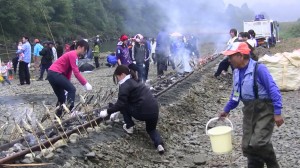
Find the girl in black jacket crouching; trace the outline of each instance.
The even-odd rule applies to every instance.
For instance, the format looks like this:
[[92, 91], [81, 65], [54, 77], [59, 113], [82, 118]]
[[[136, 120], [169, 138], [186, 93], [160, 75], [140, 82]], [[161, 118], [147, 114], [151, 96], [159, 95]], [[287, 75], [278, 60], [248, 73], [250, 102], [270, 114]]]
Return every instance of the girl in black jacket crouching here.
[[114, 82], [119, 84], [119, 88], [118, 99], [116, 103], [112, 106], [107, 109], [100, 112], [100, 117], [104, 118], [108, 115], [111, 115], [111, 118], [118, 110], [123, 114], [124, 122], [123, 129], [129, 134], [133, 134], [134, 121], [133, 123], [132, 116], [136, 119], [141, 121], [145, 121], [146, 125], [146, 130], [153, 142], [156, 148], [160, 154], [164, 154], [164, 149], [162, 140], [160, 135], [156, 128], [158, 120], [159, 113], [159, 109], [157, 101], [151, 93], [149, 88], [142, 83], [137, 81], [136, 74], [132, 71], [125, 65], [119, 65], [116, 69], [114, 73]]

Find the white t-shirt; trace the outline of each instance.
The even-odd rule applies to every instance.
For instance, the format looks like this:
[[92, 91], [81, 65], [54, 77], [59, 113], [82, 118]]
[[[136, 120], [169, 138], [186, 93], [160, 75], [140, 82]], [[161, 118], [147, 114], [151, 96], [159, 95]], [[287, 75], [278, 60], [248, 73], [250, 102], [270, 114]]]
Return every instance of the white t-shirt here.
[[1, 66], [0, 70], [2, 75], [3, 76], [7, 76], [7, 66]]
[[247, 41], [251, 46], [255, 48], [256, 46], [257, 48], [257, 41], [254, 39], [248, 39]]
[[155, 53], [156, 46], [156, 42], [152, 43], [153, 42], [150, 42], [151, 48], [151, 54], [154, 53]]
[[52, 47], [52, 49], [54, 60], [55, 62], [57, 59], [57, 52], [55, 47]]
[[228, 46], [233, 44], [234, 42], [237, 38], [238, 37], [234, 37], [230, 39], [227, 43]]

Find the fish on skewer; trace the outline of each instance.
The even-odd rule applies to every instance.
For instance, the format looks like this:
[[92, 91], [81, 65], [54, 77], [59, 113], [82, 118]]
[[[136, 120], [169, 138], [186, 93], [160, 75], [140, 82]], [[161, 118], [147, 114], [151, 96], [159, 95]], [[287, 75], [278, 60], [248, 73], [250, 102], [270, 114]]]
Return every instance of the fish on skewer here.
[[[40, 140], [37, 135], [33, 128], [23, 119], [21, 120], [22, 122], [23, 127], [26, 131], [30, 131], [35, 137], [36, 138], [39, 145], [41, 152], [42, 150], [42, 142], [41, 144]], [[44, 148], [48, 148], [44, 145], [43, 146]], [[44, 157], [44, 152], [43, 155]]]
[[28, 142], [25, 137], [24, 133], [21, 128], [15, 121], [15, 118], [14, 120], [15, 126], [17, 130], [21, 135], [26, 143], [33, 157], [34, 156], [35, 156], [32, 150], [31, 149], [31, 148]]
[[58, 123], [61, 127], [63, 131], [65, 136], [66, 136], [67, 139], [69, 139], [64, 129], [60, 118], [55, 114], [56, 115], [54, 115]]
[[[75, 110], [72, 114], [74, 114], [76, 117], [79, 123], [85, 131], [87, 133], [88, 135], [88, 133], [84, 126], [83, 125], [83, 124], [80, 119], [80, 118]], [[81, 135], [81, 133], [78, 128], [77, 126], [77, 128], [80, 133]]]
[[44, 128], [41, 123], [36, 120], [37, 125], [39, 129], [43, 132], [47, 140], [53, 149], [55, 149], [55, 147], [54, 147], [46, 133]]
[[87, 117], [88, 121], [92, 128], [93, 128], [93, 126], [91, 122], [90, 116], [86, 109], [86, 100], [81, 94], [80, 96], [80, 100], [81, 104], [84, 109], [84, 110], [87, 115]]
[[[43, 116], [46, 116], [44, 121], [49, 118], [53, 125], [56, 129], [60, 137], [66, 142], [67, 142], [61, 134], [57, 126], [56, 127], [56, 123], [52, 120], [50, 118], [50, 112], [48, 107], [46, 106], [44, 100], [42, 103], [45, 109], [46, 115]], [[56, 110], [60, 107], [58, 105], [55, 110]], [[43, 120], [43, 118], [41, 122], [42, 124]]]
[[[3, 136], [5, 131], [8, 126], [8, 122], [7, 122], [1, 126], [0, 131], [1, 132], [2, 132], [1, 134], [0, 137], [1, 140]], [[4, 131], [2, 131], [2, 130], [3, 130]]]
[[41, 120], [41, 124], [42, 123], [48, 119], [50, 119], [50, 112], [49, 108], [45, 105], [45, 101], [42, 101], [42, 104], [45, 109], [45, 113], [46, 112], [43, 116]]

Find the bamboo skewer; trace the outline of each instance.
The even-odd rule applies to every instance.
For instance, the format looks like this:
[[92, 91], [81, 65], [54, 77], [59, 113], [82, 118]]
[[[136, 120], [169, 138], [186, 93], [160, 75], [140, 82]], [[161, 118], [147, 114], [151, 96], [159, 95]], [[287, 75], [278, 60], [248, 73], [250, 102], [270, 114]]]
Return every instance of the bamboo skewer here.
[[57, 121], [61, 127], [63, 131], [65, 136], [66, 136], [67, 139], [69, 139], [64, 129], [60, 118], [55, 114], [56, 115], [54, 115]]
[[[36, 138], [39, 145], [41, 152], [42, 150], [42, 144], [39, 139], [33, 128], [29, 125], [28, 126], [28, 122], [27, 124], [24, 119], [22, 119], [23, 127], [25, 130], [33, 134], [35, 138]], [[45, 147], [43, 144], [44, 148], [46, 148], [48, 147]], [[44, 157], [44, 154], [43, 155]]]
[[28, 142], [25, 137], [24, 133], [20, 127], [15, 121], [14, 119], [14, 122], [17, 130], [21, 135], [26, 143], [33, 157], [34, 156], [35, 156], [32, 150], [31, 149], [31, 148]]
[[36, 166], [41, 166], [52, 165], [55, 163], [33, 163], [29, 164], [0, 164], [0, 167], [4, 166], [5, 167], [28, 167], [31, 166], [29, 167]]
[[[50, 118], [50, 120], [56, 129], [60, 137], [66, 142], [67, 142], [63, 137], [60, 132], [57, 126], [56, 127], [56, 123], [52, 120]], [[43, 101], [42, 105], [43, 104], [44, 107], [47, 115], [48, 116], [50, 117], [50, 112], [47, 106], [43, 103], [46, 103]]]
[[39, 123], [36, 119], [37, 125], [39, 128], [44, 134], [47, 140], [50, 144], [52, 148], [55, 148], [51, 142], [45, 131], [45, 130], [41, 123]]

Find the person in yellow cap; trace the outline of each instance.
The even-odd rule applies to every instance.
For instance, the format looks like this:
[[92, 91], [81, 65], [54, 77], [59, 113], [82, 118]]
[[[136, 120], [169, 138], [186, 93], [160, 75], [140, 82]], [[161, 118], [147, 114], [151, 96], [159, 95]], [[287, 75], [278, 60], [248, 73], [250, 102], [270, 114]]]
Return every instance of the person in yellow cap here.
[[248, 46], [245, 42], [234, 42], [227, 50], [222, 53], [228, 57], [228, 60], [234, 68], [233, 77], [233, 87], [230, 99], [226, 105], [222, 113], [218, 114], [220, 118], [227, 117], [230, 111], [237, 107], [240, 101], [242, 101], [244, 105], [243, 110], [243, 126], [242, 149], [243, 153], [248, 159], [248, 168], [263, 168], [265, 163], [268, 168], [279, 168], [274, 150], [272, 145], [271, 138], [275, 122], [278, 127], [285, 123], [281, 115], [282, 103], [281, 98], [281, 94], [278, 88], [266, 66], [257, 62], [250, 58], [250, 50]]

